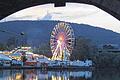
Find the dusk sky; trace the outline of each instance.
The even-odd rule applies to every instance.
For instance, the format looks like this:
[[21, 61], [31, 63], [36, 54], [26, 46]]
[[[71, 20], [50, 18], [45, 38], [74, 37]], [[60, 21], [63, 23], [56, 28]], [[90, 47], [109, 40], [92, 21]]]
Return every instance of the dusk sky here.
[[115, 18], [109, 14], [98, 8], [94, 6], [85, 4], [71, 3], [67, 3], [65, 7], [54, 7], [54, 4], [49, 4], [41, 5], [33, 7], [28, 8], [17, 12], [7, 17], [0, 21], [3, 22], [7, 21], [24, 20], [57, 20], [70, 22], [77, 23], [82, 24], [80, 23], [86, 24], [107, 29], [120, 33], [120, 21]]

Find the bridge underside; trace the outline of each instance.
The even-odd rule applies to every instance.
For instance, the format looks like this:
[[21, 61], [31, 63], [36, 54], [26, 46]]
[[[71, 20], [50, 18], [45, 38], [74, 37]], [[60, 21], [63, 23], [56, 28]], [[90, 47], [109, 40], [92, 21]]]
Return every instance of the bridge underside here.
[[120, 19], [120, 0], [1, 0], [0, 3], [0, 19], [2, 19], [11, 14], [23, 9], [30, 7], [44, 4], [53, 3], [55, 4], [55, 7], [61, 6], [65, 6], [65, 3], [68, 2], [80, 3], [84, 3], [94, 5], [97, 7], [98, 7], [107, 12], [118, 19], [119, 21]]

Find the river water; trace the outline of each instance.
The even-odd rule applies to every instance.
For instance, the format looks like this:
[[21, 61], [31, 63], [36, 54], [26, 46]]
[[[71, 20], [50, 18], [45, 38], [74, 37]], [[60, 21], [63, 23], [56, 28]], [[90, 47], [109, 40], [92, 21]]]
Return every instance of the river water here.
[[0, 80], [120, 80], [120, 75], [119, 71], [109, 70], [105, 70], [89, 71], [48, 71], [36, 69], [25, 69], [23, 70], [0, 70]]

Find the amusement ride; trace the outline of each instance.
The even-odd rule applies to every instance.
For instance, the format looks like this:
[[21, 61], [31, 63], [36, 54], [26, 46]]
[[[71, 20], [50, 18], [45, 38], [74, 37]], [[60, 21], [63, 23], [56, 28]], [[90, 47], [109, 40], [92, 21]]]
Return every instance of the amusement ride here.
[[70, 24], [63, 22], [58, 23], [55, 27], [54, 27], [52, 32], [51, 33], [50, 43], [51, 49], [53, 56], [52, 55], [52, 60], [69, 60], [69, 58], [72, 53], [72, 52], [74, 45], [75, 40], [74, 33], [74, 32], [71, 26], [70, 25]]

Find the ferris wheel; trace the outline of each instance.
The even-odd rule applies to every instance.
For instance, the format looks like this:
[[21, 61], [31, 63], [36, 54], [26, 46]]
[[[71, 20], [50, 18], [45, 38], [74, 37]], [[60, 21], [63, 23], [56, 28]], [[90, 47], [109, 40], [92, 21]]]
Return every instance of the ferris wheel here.
[[69, 26], [71, 25], [64, 22], [61, 22], [59, 23], [54, 27], [52, 32], [51, 35], [50, 43], [51, 49], [53, 56], [52, 55], [52, 60], [68, 60], [70, 55], [72, 52], [74, 45], [75, 38], [74, 37], [74, 32], [71, 26]]

